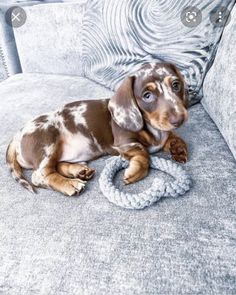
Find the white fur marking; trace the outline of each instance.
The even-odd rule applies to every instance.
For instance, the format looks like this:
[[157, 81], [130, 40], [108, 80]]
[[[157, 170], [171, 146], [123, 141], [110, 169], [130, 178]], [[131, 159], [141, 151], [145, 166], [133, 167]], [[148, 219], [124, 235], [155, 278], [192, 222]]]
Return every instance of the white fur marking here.
[[73, 107], [69, 110], [71, 110], [71, 114], [74, 116], [74, 120], [77, 125], [81, 124], [82, 125], [86, 127], [87, 127], [87, 124], [84, 116], [82, 115], [86, 112], [87, 108], [87, 104], [86, 103], [82, 103], [78, 106]]
[[147, 78], [149, 76], [153, 76], [153, 70], [152, 68], [148, 68], [146, 69], [142, 69], [138, 71], [135, 75], [136, 77], [143, 76], [145, 77], [143, 78]]
[[175, 98], [174, 99], [174, 95], [175, 94], [171, 93], [170, 94], [169, 87], [167, 87], [163, 82], [162, 84], [162, 88], [164, 93], [164, 97], [166, 100], [170, 100], [172, 103], [176, 104], [177, 102]]
[[124, 107], [120, 107], [120, 106], [113, 102], [110, 103], [110, 106], [113, 110], [114, 117], [118, 124], [119, 125], [125, 125], [128, 117], [133, 124], [134, 124], [137, 129], [141, 128], [141, 126], [142, 122], [138, 122], [137, 119], [137, 112], [140, 112], [137, 110], [136, 112], [136, 108], [137, 108], [135, 104], [132, 99], [132, 105], [131, 109], [125, 109]]
[[49, 128], [51, 126], [60, 127], [63, 122], [62, 116], [56, 112], [52, 112], [45, 115], [47, 115], [47, 122], [43, 123], [41, 123], [40, 128], [44, 129], [45, 130]]
[[31, 179], [33, 184], [37, 186], [47, 186], [46, 178], [45, 177], [44, 173], [44, 169], [48, 164], [50, 160], [51, 155], [53, 154], [55, 145], [54, 144], [50, 144], [52, 145], [46, 146], [44, 148], [45, 156], [43, 160], [41, 162], [38, 168], [38, 169], [33, 172], [32, 177]]
[[180, 113], [180, 109], [178, 105], [176, 103], [174, 106], [176, 113]]
[[44, 151], [46, 155], [46, 157], [49, 157], [53, 154], [55, 145], [53, 144], [50, 145], [45, 147], [44, 146]]
[[104, 152], [102, 147], [101, 146], [98, 142], [96, 138], [93, 136], [92, 136], [94, 143], [100, 153], [103, 153]]
[[34, 133], [37, 129], [38, 128], [35, 123], [36, 122], [31, 121], [27, 123], [26, 124], [23, 128], [22, 131], [23, 134], [29, 134]]
[[168, 70], [167, 71], [165, 67], [161, 67], [161, 68], [156, 69], [156, 73], [159, 75], [169, 75], [170, 74]]
[[117, 122], [117, 123], [122, 125], [125, 124], [126, 118], [126, 112], [123, 107], [121, 107], [114, 103], [111, 103], [111, 107], [112, 107], [114, 113], [114, 117]]
[[22, 132], [18, 132], [14, 137], [14, 139], [13, 139], [16, 145], [16, 154], [17, 160], [21, 167], [27, 169], [31, 169], [32, 167], [32, 165], [26, 162], [22, 155], [21, 147], [21, 143], [22, 137], [24, 134]]
[[163, 91], [162, 87], [160, 83], [156, 81], [155, 83], [159, 92], [159, 93], [163, 93]]
[[45, 156], [44, 158], [40, 164], [38, 169], [36, 170], [40, 170], [39, 171], [45, 168], [49, 162], [51, 155], [53, 154], [55, 145], [54, 144], [50, 144], [52, 145], [46, 146], [44, 148]]
[[157, 129], [153, 127], [149, 124], [147, 124], [147, 128], [149, 132], [153, 135], [156, 140], [159, 141], [161, 138], [161, 133], [162, 131]]
[[150, 62], [150, 65], [152, 69], [152, 70], [156, 67], [156, 63], [152, 62], [151, 64]]
[[91, 149], [91, 140], [87, 137], [80, 133], [73, 134], [67, 131], [64, 135], [64, 140], [62, 148], [62, 153], [61, 157], [59, 161], [71, 162], [72, 163], [76, 162], [87, 161], [91, 159], [94, 155], [94, 153]]
[[162, 131], [152, 127], [150, 124], [147, 124], [147, 128], [149, 131], [154, 137], [157, 141], [160, 141], [160, 144], [158, 145], [153, 145], [148, 147], [149, 154], [150, 153], [155, 153], [162, 149], [168, 137], [168, 132]]

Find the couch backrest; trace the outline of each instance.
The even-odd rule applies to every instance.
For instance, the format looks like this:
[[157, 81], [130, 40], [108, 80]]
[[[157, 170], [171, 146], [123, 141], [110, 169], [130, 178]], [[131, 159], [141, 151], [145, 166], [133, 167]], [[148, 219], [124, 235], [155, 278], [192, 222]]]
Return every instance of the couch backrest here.
[[236, 73], [236, 5], [232, 11], [232, 19], [229, 25], [225, 29], [221, 39], [214, 63], [206, 76], [203, 87], [204, 93], [204, 97], [202, 101], [203, 105], [221, 132], [229, 146], [236, 160], [236, 82], [235, 84]]
[[31, 72], [50, 73], [74, 75], [83, 75], [82, 66], [82, 22], [84, 10], [83, 0], [78, 3], [73, 3], [63, 4], [59, 3], [55, 4], [45, 4], [27, 7], [23, 7], [27, 15], [27, 21], [22, 27], [14, 29], [17, 47], [23, 72]]
[[5, 20], [5, 13], [9, 7], [0, 3], [0, 81], [4, 79], [13, 74], [21, 72], [21, 68], [19, 60], [13, 31], [12, 27], [8, 26]]
[[14, 35], [13, 28], [7, 24], [5, 17], [7, 10], [12, 7], [17, 6], [26, 7], [39, 4], [46, 3], [52, 3], [65, 2], [68, 0], [0, 0], [0, 82], [10, 76], [17, 73], [22, 72], [22, 69], [20, 63], [17, 49]]
[[[165, 1], [157, 0], [82, 0], [72, 3], [43, 4], [25, 8], [27, 15], [27, 23], [19, 28], [15, 28], [14, 33], [23, 72], [40, 72], [76, 75], [83, 75], [95, 81], [112, 89], [116, 88], [126, 75], [132, 72], [145, 62], [153, 62], [163, 60], [177, 64], [185, 77], [191, 93], [191, 103], [196, 102], [201, 96], [201, 88], [204, 76], [213, 59], [223, 28], [215, 25], [211, 22], [210, 17], [222, 4], [222, 0], [169, 0]], [[186, 6], [196, 6], [202, 11], [202, 20], [198, 27], [187, 27], [181, 21], [181, 13]], [[234, 4], [235, 0], [224, 0], [224, 4], [230, 11]]]

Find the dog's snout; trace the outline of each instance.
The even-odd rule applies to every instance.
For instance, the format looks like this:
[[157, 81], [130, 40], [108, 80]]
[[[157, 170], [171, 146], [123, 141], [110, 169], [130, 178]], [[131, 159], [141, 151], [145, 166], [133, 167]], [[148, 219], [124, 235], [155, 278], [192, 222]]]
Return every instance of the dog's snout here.
[[171, 114], [169, 118], [169, 122], [175, 127], [179, 127], [184, 121], [184, 116], [182, 115], [177, 115], [179, 116]]

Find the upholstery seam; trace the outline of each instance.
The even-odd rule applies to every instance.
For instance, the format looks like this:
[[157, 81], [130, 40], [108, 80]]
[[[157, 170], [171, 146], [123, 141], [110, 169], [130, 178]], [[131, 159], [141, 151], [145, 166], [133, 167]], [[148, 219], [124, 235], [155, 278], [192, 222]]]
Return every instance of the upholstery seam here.
[[2, 46], [0, 44], [0, 58], [2, 59], [3, 65], [4, 68], [6, 73], [7, 77], [10, 77], [10, 75], [7, 64], [3, 50]]

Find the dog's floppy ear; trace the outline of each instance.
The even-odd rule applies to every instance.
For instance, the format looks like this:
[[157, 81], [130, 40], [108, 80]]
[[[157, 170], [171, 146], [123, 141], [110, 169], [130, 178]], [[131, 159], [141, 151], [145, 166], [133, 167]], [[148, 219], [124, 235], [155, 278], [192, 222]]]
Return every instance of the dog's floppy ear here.
[[137, 105], [136, 101], [134, 97], [133, 88], [135, 76], [130, 76], [124, 80], [114, 95], [110, 100], [108, 106], [111, 113], [113, 119], [120, 127], [131, 131], [136, 132], [141, 130], [143, 126], [143, 122], [142, 115]]

